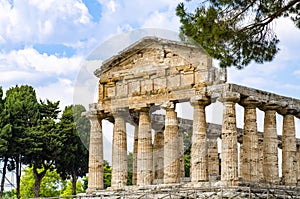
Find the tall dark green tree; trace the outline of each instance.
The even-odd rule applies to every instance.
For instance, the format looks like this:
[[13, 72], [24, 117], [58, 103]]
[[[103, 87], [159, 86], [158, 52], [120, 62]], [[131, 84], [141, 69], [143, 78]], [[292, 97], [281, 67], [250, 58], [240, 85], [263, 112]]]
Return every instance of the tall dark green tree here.
[[38, 107], [39, 115], [37, 125], [27, 129], [28, 141], [28, 150], [25, 151], [22, 159], [24, 164], [28, 164], [32, 169], [33, 174], [34, 178], [34, 196], [39, 198], [40, 192], [40, 188], [42, 180], [46, 174], [48, 170], [53, 170], [55, 162], [62, 149], [62, 143], [61, 138], [58, 133], [58, 125], [56, 122], [59, 112], [59, 101], [55, 102], [48, 101], [47, 99], [44, 103], [41, 99]]
[[7, 153], [9, 149], [8, 148], [8, 141], [10, 138], [9, 130], [10, 126], [6, 126], [5, 130], [4, 127], [6, 122], [5, 120], [6, 118], [4, 112], [4, 107], [3, 90], [1, 86], [0, 88], [0, 159], [2, 160], [3, 164], [2, 172], [1, 185], [0, 194], [0, 198], [2, 198], [4, 190], [4, 186], [6, 174], [8, 159]]
[[8, 147], [8, 151], [6, 152], [6, 156], [11, 159], [9, 169], [16, 169], [16, 182], [17, 186], [16, 190], [17, 194], [17, 198], [20, 198], [20, 187], [21, 169], [22, 159], [24, 155], [29, 148], [27, 143], [30, 143], [30, 139], [28, 135], [28, 129], [33, 127], [37, 125], [38, 120], [39, 116], [39, 107], [38, 103], [36, 99], [36, 94], [34, 89], [30, 86], [25, 85], [23, 86], [16, 86], [7, 90], [4, 105], [5, 125], [3, 129], [7, 134], [6, 145]]
[[177, 7], [176, 13], [180, 18], [182, 24], [181, 29], [181, 35], [183, 39], [191, 39], [202, 46], [210, 56], [220, 61], [220, 66], [225, 67], [234, 66], [239, 69], [243, 68], [253, 61], [257, 63], [261, 63], [272, 60], [275, 56], [279, 49], [278, 46], [279, 39], [273, 29], [272, 22], [281, 17], [289, 17], [295, 24], [300, 29], [300, 0], [275, 1], [271, 0], [208, 0], [199, 2], [199, 6], [192, 12], [187, 11], [184, 3], [180, 3]]
[[81, 105], [74, 105], [68, 106], [64, 109], [59, 125], [60, 136], [61, 136], [63, 142], [64, 148], [57, 163], [57, 170], [60, 174], [63, 179], [71, 178], [72, 184], [72, 195], [76, 195], [76, 184], [78, 177], [84, 177], [88, 171], [88, 151], [82, 142], [79, 135], [84, 136], [89, 132], [90, 126], [89, 120], [81, 116], [81, 113], [85, 111], [85, 108]]

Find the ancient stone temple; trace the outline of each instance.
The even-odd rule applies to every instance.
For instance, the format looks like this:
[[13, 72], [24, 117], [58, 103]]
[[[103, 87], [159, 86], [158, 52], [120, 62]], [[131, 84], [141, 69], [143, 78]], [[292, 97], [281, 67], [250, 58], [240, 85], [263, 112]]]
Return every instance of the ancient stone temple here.
[[[216, 68], [212, 66], [212, 59], [200, 48], [189, 44], [152, 37], [145, 37], [104, 62], [94, 73], [99, 79], [98, 102], [91, 104], [85, 115], [91, 120], [88, 194], [103, 189], [103, 155], [102, 120], [107, 120], [113, 123], [112, 162], [112, 188], [121, 189], [126, 186], [127, 178], [127, 140], [126, 123], [132, 124], [135, 128], [134, 132], [133, 173], [132, 181], [135, 187], [143, 187], [156, 184], [170, 185], [175, 184], [185, 184], [192, 187], [198, 183], [215, 182], [223, 186], [237, 186], [245, 184], [259, 184], [296, 186], [298, 179], [300, 149], [295, 133], [295, 120], [300, 118], [300, 100], [234, 84], [226, 83], [226, 70]], [[223, 103], [223, 120], [222, 125], [209, 124], [206, 120], [206, 107], [217, 101]], [[191, 161], [190, 178], [184, 178], [183, 139], [182, 132], [187, 132], [192, 135], [191, 148]], [[176, 104], [188, 101], [193, 108], [193, 121], [188, 121], [177, 117]], [[244, 107], [244, 128], [239, 130], [236, 126], [236, 103]], [[264, 128], [262, 133], [257, 131], [257, 108], [264, 112]], [[282, 136], [277, 136], [276, 121], [276, 113], [283, 115], [283, 125]], [[282, 150], [282, 178], [279, 177], [278, 152], [279, 146]], [[155, 114], [156, 110], [164, 110], [164, 115]], [[221, 139], [221, 148], [218, 149], [217, 138]]]

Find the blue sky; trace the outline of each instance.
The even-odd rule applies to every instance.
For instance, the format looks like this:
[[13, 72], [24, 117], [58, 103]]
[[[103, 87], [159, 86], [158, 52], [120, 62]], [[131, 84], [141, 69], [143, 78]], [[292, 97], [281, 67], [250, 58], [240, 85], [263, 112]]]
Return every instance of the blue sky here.
[[[83, 62], [92, 50], [111, 37], [126, 32], [142, 28], [148, 28], [165, 29], [177, 32], [180, 26], [179, 20], [175, 13], [175, 8], [180, 1], [176, 0], [59, 0], [42, 1], [38, 0], [0, 0], [0, 84], [5, 90], [17, 84], [28, 84], [34, 86], [40, 99], [61, 100], [61, 108], [73, 103], [74, 87]], [[300, 99], [300, 30], [295, 28], [293, 23], [285, 19], [280, 19], [271, 25], [276, 30], [281, 41], [279, 45], [281, 50], [272, 62], [263, 64], [252, 64], [243, 70], [239, 71], [233, 68], [228, 69], [228, 81]], [[190, 8], [194, 7], [198, 3], [191, 1]], [[296, 125], [300, 125], [298, 119]]]

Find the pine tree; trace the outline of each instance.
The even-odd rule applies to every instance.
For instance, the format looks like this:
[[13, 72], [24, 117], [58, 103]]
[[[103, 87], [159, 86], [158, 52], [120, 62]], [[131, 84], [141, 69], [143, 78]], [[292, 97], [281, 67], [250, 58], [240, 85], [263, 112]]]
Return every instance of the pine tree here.
[[221, 67], [225, 67], [234, 66], [239, 69], [243, 68], [253, 61], [257, 63], [262, 63], [267, 61], [271, 61], [279, 50], [278, 45], [279, 40], [271, 25], [275, 20], [281, 17], [289, 17], [295, 24], [300, 29], [300, 0], [279, 1], [267, 0], [262, 1], [258, 0], [245, 1], [239, 0], [209, 0], [207, 1], [201, 1], [200, 5], [191, 13], [186, 10], [184, 3], [180, 3], [177, 7], [176, 13], [180, 18], [182, 24], [181, 29], [181, 36], [183, 40], [191, 40], [199, 44], [212, 57], [219, 60]]
[[81, 113], [85, 111], [84, 107], [80, 105], [75, 105], [73, 106], [67, 106], [63, 112], [61, 119], [59, 123], [59, 130], [62, 140], [64, 148], [57, 163], [57, 170], [60, 174], [63, 179], [67, 179], [70, 178], [72, 182], [72, 195], [76, 195], [76, 184], [78, 177], [84, 177], [88, 171], [88, 150], [81, 141], [81, 137], [88, 140], [87, 135], [89, 133], [90, 125], [89, 121], [85, 118], [81, 116]]

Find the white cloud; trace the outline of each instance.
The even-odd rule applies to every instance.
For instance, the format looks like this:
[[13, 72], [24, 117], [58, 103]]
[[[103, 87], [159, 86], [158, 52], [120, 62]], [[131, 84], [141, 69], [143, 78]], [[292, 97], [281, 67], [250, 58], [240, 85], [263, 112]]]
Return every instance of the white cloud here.
[[175, 10], [171, 9], [167, 10], [169, 11], [161, 12], [157, 11], [157, 10], [150, 14], [150, 15], [145, 21], [142, 26], [142, 28], [154, 28], [152, 27], [159, 28], [168, 29], [176, 31], [178, 31], [178, 27], [180, 26], [178, 17], [174, 15]]
[[49, 99], [53, 101], [61, 101], [61, 106], [59, 107], [63, 110], [64, 106], [72, 104], [72, 99], [74, 87], [74, 83], [73, 82], [79, 69], [82, 58], [78, 56], [68, 58], [64, 57], [58, 57], [54, 55], [41, 54], [31, 47], [18, 50], [14, 50], [7, 53], [2, 51], [0, 54], [0, 68], [1, 74], [0, 85], [4, 87], [4, 91], [8, 88], [17, 84], [23, 85], [25, 84], [33, 86], [36, 90], [39, 99]]
[[56, 82], [44, 86], [40, 86], [36, 87], [35, 88], [37, 94], [37, 98], [43, 100], [48, 99], [52, 101], [60, 101], [60, 109], [63, 110], [65, 106], [67, 106], [73, 104], [72, 98], [69, 97], [73, 95], [74, 86], [72, 81], [68, 79], [63, 78], [59, 78]]
[[107, 5], [107, 6], [111, 11], [113, 14], [116, 10], [116, 7], [117, 5], [115, 1], [111, 0], [110, 0], [108, 4]]
[[[0, 21], [1, 25], [0, 34], [5, 40], [14, 43], [21, 42], [25, 43], [32, 42], [49, 42], [49, 40], [60, 42], [64, 39], [69, 40], [81, 34], [86, 26], [91, 23], [91, 17], [86, 6], [79, 0], [71, 0], [57, 1], [59, 0], [43, 1], [31, 0], [29, 1], [15, 0], [12, 7], [7, 0], [0, 3]], [[81, 31], [73, 31], [77, 29]]]
[[30, 47], [19, 50], [14, 50], [7, 53], [4, 52], [0, 53], [0, 70], [5, 71], [10, 70], [14, 70], [18, 69], [19, 70], [39, 72], [47, 73], [47, 75], [52, 74], [58, 75], [63, 74], [67, 74], [71, 72], [78, 71], [80, 67], [80, 64], [82, 60], [82, 57], [77, 56], [69, 58], [65, 57], [60, 58], [54, 55], [41, 54], [37, 51], [31, 47]]

